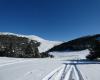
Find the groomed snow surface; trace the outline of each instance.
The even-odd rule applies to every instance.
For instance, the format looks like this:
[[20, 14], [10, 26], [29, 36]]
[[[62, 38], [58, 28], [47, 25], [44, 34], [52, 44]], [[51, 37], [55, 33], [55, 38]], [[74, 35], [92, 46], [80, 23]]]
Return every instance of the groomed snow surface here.
[[90, 52], [87, 50], [83, 50], [85, 51], [73, 52], [59, 52], [61, 53], [55, 52], [49, 54], [53, 54], [57, 57], [53, 58], [24, 58], [26, 59], [22, 58], [14, 58], [0, 57], [0, 80], [100, 80], [100, 74], [99, 76], [100, 70], [100, 62], [98, 61], [86, 61], [85, 59], [85, 55], [86, 55]]

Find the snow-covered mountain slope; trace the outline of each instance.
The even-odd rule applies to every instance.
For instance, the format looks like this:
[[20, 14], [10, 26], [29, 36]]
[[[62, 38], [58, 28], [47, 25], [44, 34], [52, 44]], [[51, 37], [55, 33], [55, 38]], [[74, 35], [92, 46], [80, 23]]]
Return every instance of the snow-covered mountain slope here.
[[41, 44], [39, 47], [39, 51], [41, 52], [44, 52], [53, 47], [56, 45], [58, 45], [62, 43], [63, 42], [57, 41], [52, 41], [46, 40], [37, 36], [31, 35], [25, 37], [28, 37], [30, 39], [35, 40], [42, 43]]
[[58, 45], [62, 43], [63, 42], [57, 41], [52, 41], [46, 40], [37, 36], [33, 35], [22, 35], [13, 33], [5, 32], [0, 32], [0, 35], [13, 35], [21, 37], [25, 37], [31, 39], [31, 40], [35, 40], [41, 43], [39, 47], [38, 48], [40, 53], [43, 52], [44, 52], [56, 45]]

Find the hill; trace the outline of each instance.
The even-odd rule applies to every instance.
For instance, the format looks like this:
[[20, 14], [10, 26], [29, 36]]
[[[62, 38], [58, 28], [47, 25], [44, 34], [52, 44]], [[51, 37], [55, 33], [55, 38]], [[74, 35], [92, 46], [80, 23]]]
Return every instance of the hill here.
[[[0, 56], [16, 57], [28, 57], [26, 58], [32, 57], [36, 57], [34, 58], [38, 57], [42, 57], [42, 53], [41, 55], [40, 53], [45, 51], [51, 48], [55, 45], [62, 43], [60, 42], [45, 40], [37, 36], [33, 35], [21, 35], [12, 33], [4, 32], [2, 33], [1, 31], [0, 36]], [[48, 57], [51, 55], [44, 55], [43, 53], [44, 57]]]
[[87, 49], [91, 47], [92, 46], [93, 48], [96, 44], [95, 43], [95, 39], [98, 39], [96, 38], [100, 39], [100, 34], [94, 34], [96, 35], [91, 35], [85, 36], [71, 40], [67, 42], [65, 42], [59, 45], [55, 46], [47, 51], [47, 52], [60, 51], [78, 51]]

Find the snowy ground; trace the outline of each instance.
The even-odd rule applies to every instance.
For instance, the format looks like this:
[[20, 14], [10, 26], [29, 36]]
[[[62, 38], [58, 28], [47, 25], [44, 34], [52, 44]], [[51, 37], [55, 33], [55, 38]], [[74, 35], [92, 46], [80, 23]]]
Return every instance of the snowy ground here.
[[[36, 58], [32, 59], [34, 58], [26, 59], [16, 58], [12, 58], [0, 57], [0, 80], [99, 80], [100, 78], [99, 74], [100, 70], [100, 62], [98, 61], [88, 61], [84, 60], [84, 55], [88, 54], [88, 52], [86, 49], [85, 51], [75, 52], [69, 52], [68, 54], [66, 53], [58, 53], [59, 54], [58, 56], [57, 53], [53, 53], [50, 54], [54, 54], [57, 56], [54, 58]], [[60, 55], [62, 54], [65, 56]]]

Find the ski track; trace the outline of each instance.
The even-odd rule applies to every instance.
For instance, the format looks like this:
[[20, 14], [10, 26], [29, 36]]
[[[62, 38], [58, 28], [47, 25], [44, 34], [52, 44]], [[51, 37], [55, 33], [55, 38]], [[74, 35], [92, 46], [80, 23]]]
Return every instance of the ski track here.
[[22, 60], [24, 61], [20, 60], [11, 60], [13, 61], [9, 61], [2, 63], [0, 63], [0, 67], [7, 66], [7, 65], [11, 65], [15, 64], [22, 63], [30, 61], [33, 61], [31, 60]]
[[68, 63], [64, 64], [60, 67], [56, 69], [43, 78], [42, 80], [88, 80], [84, 78], [83, 77], [81, 73], [78, 69], [76, 64], [74, 62], [70, 62], [75, 64], [70, 64]]

